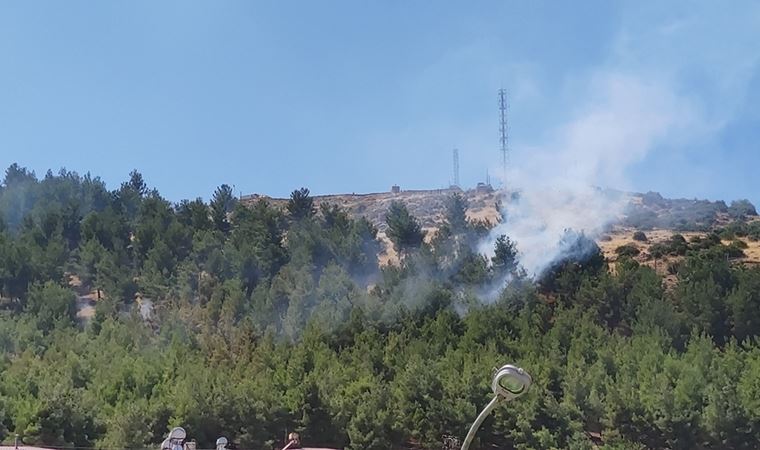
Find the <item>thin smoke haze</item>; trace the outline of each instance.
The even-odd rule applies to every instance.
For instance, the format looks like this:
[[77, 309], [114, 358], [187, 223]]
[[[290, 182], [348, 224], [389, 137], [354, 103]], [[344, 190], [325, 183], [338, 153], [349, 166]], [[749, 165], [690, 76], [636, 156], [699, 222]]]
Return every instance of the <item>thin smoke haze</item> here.
[[[623, 214], [627, 201], [626, 195], [616, 195], [599, 187], [627, 188], [626, 171], [652, 151], [665, 139], [675, 139], [701, 122], [697, 108], [686, 98], [678, 97], [666, 82], [612, 73], [598, 76], [590, 82], [589, 101], [575, 115], [573, 119], [553, 132], [545, 144], [525, 149], [521, 154], [530, 155], [528, 159], [519, 161], [507, 174], [506, 184], [510, 193], [503, 201], [502, 221], [479, 246], [481, 252], [492, 256], [495, 239], [504, 233], [516, 242], [521, 264], [531, 276], [539, 275], [553, 262], [566, 257], [567, 248], [559, 245], [560, 238], [567, 229], [583, 232], [590, 237], [597, 238], [604, 228]], [[518, 199], [512, 199], [511, 192], [518, 192]]]

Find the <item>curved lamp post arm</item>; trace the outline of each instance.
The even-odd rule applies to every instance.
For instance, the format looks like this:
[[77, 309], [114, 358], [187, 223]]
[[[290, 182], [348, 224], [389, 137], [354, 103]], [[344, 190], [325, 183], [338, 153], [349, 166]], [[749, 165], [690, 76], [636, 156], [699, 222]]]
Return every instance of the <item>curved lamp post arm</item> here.
[[469, 447], [477, 431], [480, 427], [487, 416], [489, 415], [499, 402], [500, 399], [498, 397], [494, 397], [481, 412], [477, 417], [470, 428], [468, 433], [463, 442], [462, 446], [462, 450], [467, 450]]

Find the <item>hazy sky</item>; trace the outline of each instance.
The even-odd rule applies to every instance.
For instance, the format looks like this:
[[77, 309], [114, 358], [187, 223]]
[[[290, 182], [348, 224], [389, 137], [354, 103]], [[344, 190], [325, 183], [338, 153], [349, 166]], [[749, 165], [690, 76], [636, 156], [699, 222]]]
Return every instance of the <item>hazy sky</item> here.
[[[217, 185], [228, 182], [238, 192], [283, 195], [302, 185], [317, 193], [386, 191], [395, 182], [406, 188], [433, 188], [447, 185], [452, 177], [451, 149], [459, 148], [462, 184], [471, 186], [499, 167], [497, 90], [504, 86], [510, 97], [511, 166], [525, 177], [579, 177], [581, 182], [634, 190], [657, 190], [668, 196], [760, 200], [760, 3], [752, 2], [481, 1], [477, 2], [383, 1], [72, 1], [0, 1], [0, 167], [16, 162], [42, 175], [50, 167], [100, 175], [113, 189], [136, 168], [170, 200], [209, 196]], [[564, 171], [565, 166], [579, 166], [584, 170]]]

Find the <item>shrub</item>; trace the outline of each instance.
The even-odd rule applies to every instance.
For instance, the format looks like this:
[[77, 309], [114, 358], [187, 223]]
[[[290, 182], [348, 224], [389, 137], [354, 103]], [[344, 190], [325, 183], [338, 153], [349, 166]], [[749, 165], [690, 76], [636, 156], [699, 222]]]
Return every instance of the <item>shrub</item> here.
[[669, 253], [668, 246], [663, 243], [653, 244], [649, 249], [649, 252], [653, 258], [658, 259]]
[[668, 274], [673, 275], [677, 275], [680, 270], [682, 266], [682, 262], [680, 261], [673, 261], [668, 264], [667, 269]]
[[617, 255], [623, 257], [623, 256], [634, 257], [640, 254], [640, 250], [635, 246], [631, 244], [627, 244], [618, 247], [615, 251]]
[[737, 240], [732, 241], [731, 245], [733, 245], [741, 249], [746, 249], [748, 248], [748, 244], [745, 242], [741, 240], [735, 239]]
[[733, 221], [727, 225], [723, 228], [715, 231], [724, 239], [733, 239], [738, 236], [739, 237], [743, 237], [747, 236], [750, 227], [751, 226], [741, 221]]
[[643, 231], [635, 231], [633, 234], [633, 240], [643, 242], [647, 242], [648, 240], [647, 236], [646, 235]]
[[717, 245], [721, 245], [721, 239], [719, 235], [715, 233], [710, 233], [704, 237], [694, 236], [691, 240], [692, 244], [690, 247], [694, 250], [708, 249]]
[[673, 234], [667, 244], [668, 251], [670, 254], [682, 256], [685, 255], [688, 248], [688, 244], [682, 234]]
[[745, 254], [742, 248], [735, 243], [737, 242], [734, 242], [727, 246], [724, 246], [726, 251], [726, 253], [729, 257], [734, 258], [740, 258], [745, 256]]
[[746, 225], [746, 236], [751, 240], [755, 241], [760, 240], [760, 222], [751, 222]]

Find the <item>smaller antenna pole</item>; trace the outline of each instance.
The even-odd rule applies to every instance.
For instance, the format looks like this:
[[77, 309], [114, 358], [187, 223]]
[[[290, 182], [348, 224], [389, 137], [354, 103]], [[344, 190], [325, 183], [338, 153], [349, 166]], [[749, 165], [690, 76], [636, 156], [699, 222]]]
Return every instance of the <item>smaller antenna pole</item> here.
[[453, 149], [453, 173], [454, 177], [453, 180], [453, 185], [457, 187], [460, 187], [459, 169], [459, 153], [457, 148]]

